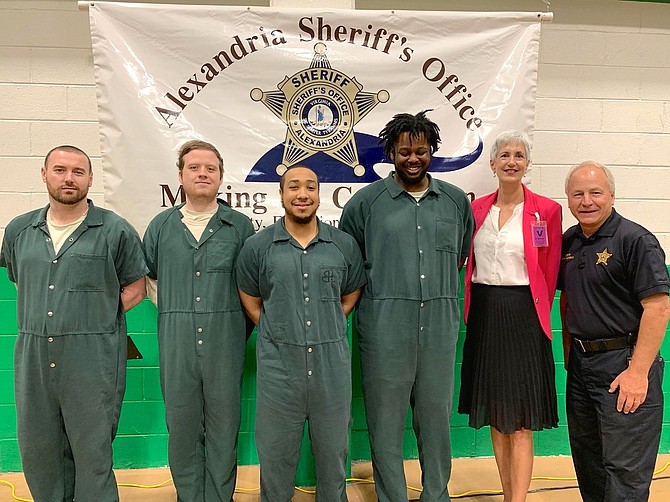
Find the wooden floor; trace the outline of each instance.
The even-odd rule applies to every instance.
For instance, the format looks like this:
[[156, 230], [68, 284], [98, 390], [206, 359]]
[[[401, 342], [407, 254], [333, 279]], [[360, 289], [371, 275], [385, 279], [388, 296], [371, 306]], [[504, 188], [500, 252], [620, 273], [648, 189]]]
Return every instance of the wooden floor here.
[[[455, 459], [449, 488], [452, 498], [473, 501], [502, 502], [502, 495], [492, 496], [485, 494], [498, 491], [500, 487], [494, 460], [490, 458]], [[532, 480], [528, 502], [563, 502], [580, 500], [570, 457], [536, 457], [533, 476], [553, 479], [536, 479]], [[165, 469], [116, 470], [121, 502], [173, 502], [175, 498], [174, 488], [170, 482], [161, 487], [147, 488], [123, 486], [129, 484], [152, 486], [170, 479], [169, 471]], [[666, 502], [670, 500], [670, 455], [660, 455], [657, 461], [657, 473], [652, 484], [650, 502]], [[240, 467], [235, 502], [256, 502], [260, 500], [258, 493], [259, 476], [257, 467]], [[0, 501], [31, 500], [21, 473], [0, 474]], [[349, 502], [372, 502], [376, 500], [373, 484], [353, 480], [347, 489]], [[408, 461], [405, 466], [408, 486], [419, 488], [420, 474], [417, 461]], [[372, 479], [370, 463], [355, 464], [353, 475], [363, 479]], [[294, 502], [310, 502], [315, 499], [312, 494], [296, 491]], [[419, 500], [420, 491], [408, 490], [409, 500]], [[1, 481], [8, 481], [16, 486], [16, 498], [11, 497], [11, 488]]]

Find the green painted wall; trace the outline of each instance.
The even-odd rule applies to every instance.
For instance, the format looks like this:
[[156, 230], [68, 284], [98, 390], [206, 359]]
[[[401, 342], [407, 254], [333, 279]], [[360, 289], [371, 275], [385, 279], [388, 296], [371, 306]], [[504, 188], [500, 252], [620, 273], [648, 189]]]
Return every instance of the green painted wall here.
[[[115, 466], [121, 468], [161, 467], [167, 465], [167, 434], [164, 419], [164, 409], [159, 383], [156, 331], [156, 308], [146, 300], [128, 314], [129, 332], [144, 356], [143, 360], [133, 360], [128, 362], [128, 382], [118, 435], [114, 444]], [[16, 298], [15, 286], [7, 279], [4, 269], [0, 274], [0, 472], [21, 471], [21, 466], [16, 437], [16, 425], [13, 386], [13, 349], [17, 331], [15, 318]], [[560, 322], [557, 310], [554, 308], [552, 320], [555, 336], [553, 347], [557, 366], [556, 382], [559, 399], [559, 428], [538, 433], [535, 437], [537, 455], [569, 454], [564, 404], [565, 378], [560, 340]], [[241, 464], [256, 464], [257, 460], [254, 442], [255, 374], [254, 339], [247, 346], [247, 360], [243, 384], [242, 423], [239, 439], [239, 460]], [[454, 413], [452, 420], [453, 455], [457, 457], [484, 456], [492, 455], [488, 428], [476, 431], [467, 426], [467, 417]], [[358, 355], [354, 345], [354, 380], [353, 421], [350, 443], [350, 456], [352, 460], [367, 460], [370, 456], [358, 367]], [[667, 371], [664, 383], [666, 391], [665, 417], [660, 451], [670, 453], [670, 378]], [[303, 452], [297, 482], [311, 485], [313, 478], [312, 464], [308, 441], [304, 441]], [[416, 444], [411, 427], [411, 420], [408, 415], [404, 452], [407, 458], [417, 458]], [[456, 372], [456, 395], [459, 387], [460, 361], [465, 327], [461, 325]], [[670, 337], [666, 337], [663, 353], [670, 353]]]

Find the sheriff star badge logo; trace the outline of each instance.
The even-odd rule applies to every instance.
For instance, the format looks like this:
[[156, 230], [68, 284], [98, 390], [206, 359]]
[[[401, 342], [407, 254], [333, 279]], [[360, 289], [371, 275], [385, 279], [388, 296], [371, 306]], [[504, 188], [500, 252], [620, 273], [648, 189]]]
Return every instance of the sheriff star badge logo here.
[[604, 264], [605, 266], [608, 264], [608, 260], [612, 255], [612, 254], [608, 252], [607, 248], [606, 247], [602, 252], [598, 253], [599, 252], [596, 252], [597, 258], [596, 265], [600, 264]]
[[381, 90], [376, 93], [362, 92], [363, 87], [356, 79], [332, 68], [326, 55], [326, 45], [321, 42], [314, 45], [314, 55], [309, 68], [301, 70], [279, 83], [276, 91], [264, 91], [259, 88], [251, 89], [250, 96], [252, 100], [261, 102], [287, 125], [282, 162], [276, 168], [277, 174], [281, 176], [289, 167], [298, 163], [320, 151], [351, 167], [356, 176], [363, 176], [366, 172], [364, 166], [360, 164], [354, 134], [354, 126], [378, 104], [387, 102], [390, 96], [387, 90]]

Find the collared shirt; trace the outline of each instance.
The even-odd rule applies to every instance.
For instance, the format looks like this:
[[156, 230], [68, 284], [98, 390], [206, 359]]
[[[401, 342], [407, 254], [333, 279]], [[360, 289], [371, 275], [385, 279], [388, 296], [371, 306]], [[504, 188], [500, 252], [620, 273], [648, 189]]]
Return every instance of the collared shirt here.
[[558, 288], [565, 292], [567, 297], [566, 326], [569, 333], [583, 339], [611, 338], [637, 332], [643, 310], [640, 300], [658, 293], [668, 293], [670, 282], [665, 261], [665, 255], [656, 237], [643, 227], [622, 217], [613, 209], [611, 214], [598, 230], [589, 237], [585, 237], [579, 224], [572, 227], [564, 233], [562, 257]]
[[56, 254], [46, 224], [47, 207], [27, 213], [16, 218], [7, 226], [0, 256], [0, 266], [7, 267], [9, 279], [17, 284], [17, 320], [20, 333], [47, 336], [112, 333], [118, 331], [123, 310], [120, 299], [121, 288], [139, 279], [147, 273], [139, 236], [129, 223], [111, 211], [95, 207], [89, 200], [88, 216], [70, 236]]
[[377, 181], [358, 191], [344, 207], [340, 227], [355, 238], [363, 254], [368, 279], [358, 313], [359, 335], [377, 337], [418, 336], [433, 336], [453, 340], [457, 335], [458, 325], [459, 261], [468, 257], [474, 225], [470, 202], [464, 192], [451, 184], [429, 177], [429, 187], [423, 198], [418, 201], [400, 187], [391, 173], [387, 178]]
[[190, 333], [198, 345], [207, 349], [207, 337], [218, 336], [223, 332], [244, 333], [245, 323], [235, 281], [234, 268], [237, 257], [246, 239], [253, 234], [252, 224], [246, 216], [232, 209], [224, 201], [218, 201], [218, 211], [209, 220], [199, 240], [195, 238], [182, 221], [181, 205], [162, 212], [151, 221], [145, 233], [143, 241], [150, 278], [158, 281], [159, 330], [166, 333]]
[[287, 232], [283, 219], [248, 239], [239, 257], [236, 270], [238, 287], [248, 295], [262, 298], [262, 311], [259, 323], [258, 337], [270, 340], [274, 343], [299, 346], [310, 346], [346, 340], [347, 333], [346, 322], [340, 298], [361, 288], [365, 281], [361, 256], [353, 239], [343, 232], [319, 221], [317, 236], [304, 248]]
[[486, 218], [474, 238], [473, 245], [476, 265], [472, 277], [472, 282], [491, 285], [529, 285], [529, 278], [526, 263], [524, 257], [524, 243], [522, 226], [524, 202], [515, 207], [511, 216], [505, 223], [502, 228], [498, 228], [500, 209], [493, 204]]

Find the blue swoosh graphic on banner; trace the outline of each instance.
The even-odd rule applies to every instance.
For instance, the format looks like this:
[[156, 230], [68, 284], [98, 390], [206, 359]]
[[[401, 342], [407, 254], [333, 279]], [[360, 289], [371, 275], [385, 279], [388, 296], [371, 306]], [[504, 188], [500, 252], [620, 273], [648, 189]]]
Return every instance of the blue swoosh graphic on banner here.
[[[380, 179], [372, 167], [378, 163], [391, 163], [386, 158], [377, 136], [361, 133], [354, 133], [360, 162], [365, 168], [365, 175], [356, 177], [351, 167], [333, 158], [322, 152], [318, 152], [299, 163], [310, 168], [318, 175], [321, 182], [369, 183]], [[277, 145], [263, 155], [255, 164], [245, 179], [246, 182], [276, 182], [280, 179], [276, 172], [276, 166], [282, 162], [284, 143]], [[480, 156], [483, 150], [483, 140], [480, 136], [478, 146], [471, 152], [462, 156], [454, 157], [441, 157], [433, 156], [429, 170], [431, 172], [449, 172], [458, 170], [473, 164]]]

